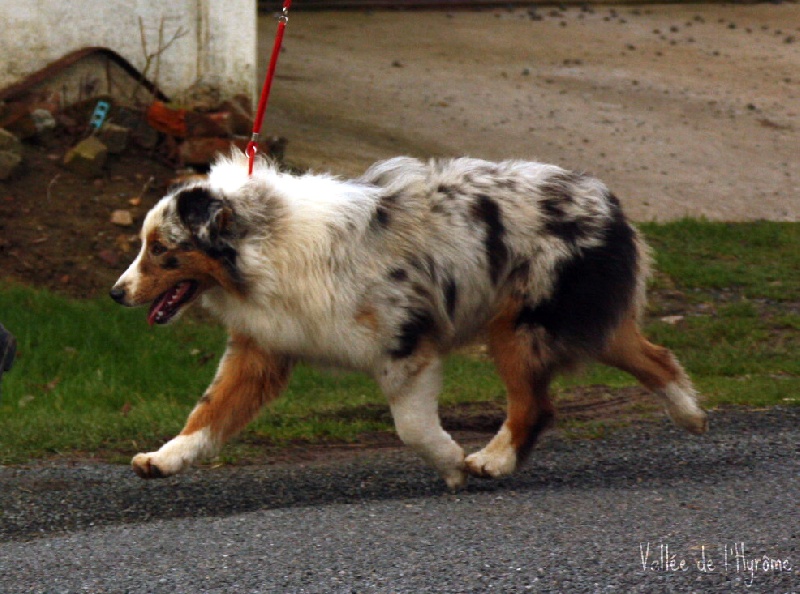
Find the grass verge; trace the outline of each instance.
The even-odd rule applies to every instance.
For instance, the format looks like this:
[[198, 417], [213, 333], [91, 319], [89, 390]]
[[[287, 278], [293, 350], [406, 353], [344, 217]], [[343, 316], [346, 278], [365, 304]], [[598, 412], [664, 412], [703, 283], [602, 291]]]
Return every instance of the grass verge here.
[[[154, 448], [180, 430], [187, 414], [212, 378], [226, 339], [221, 329], [188, 318], [169, 328], [147, 328], [142, 310], [126, 310], [104, 300], [75, 301], [20, 286], [0, 288], [0, 320], [19, 340], [19, 357], [14, 369], [3, 378], [0, 406], [0, 463], [19, 463], [35, 456], [88, 454], [127, 460], [133, 452]], [[759, 406], [800, 403], [800, 225], [792, 223], [723, 224], [689, 220], [666, 224], [649, 224], [641, 226], [655, 250], [658, 272], [654, 278], [646, 333], [655, 341], [669, 346], [678, 354], [712, 407], [724, 404]], [[301, 366], [294, 375], [287, 394], [264, 412], [246, 432], [240, 443], [282, 443], [297, 439], [313, 441], [350, 441], [365, 433], [392, 429], [383, 399], [372, 381], [358, 374], [324, 372]], [[456, 355], [447, 362], [443, 406], [485, 401], [503, 402], [503, 389], [489, 362], [479, 356]], [[599, 384], [612, 392], [635, 383], [621, 372], [597, 366], [578, 376], [559, 380], [556, 387], [562, 401], [570, 402], [577, 385]]]

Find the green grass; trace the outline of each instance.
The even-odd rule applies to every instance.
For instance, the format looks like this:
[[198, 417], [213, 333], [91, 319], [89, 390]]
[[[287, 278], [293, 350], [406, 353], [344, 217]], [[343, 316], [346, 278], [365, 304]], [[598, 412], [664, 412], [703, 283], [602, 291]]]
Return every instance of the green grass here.
[[764, 298], [786, 302], [800, 300], [800, 225], [793, 223], [758, 222], [745, 224], [735, 223], [716, 223], [691, 219], [669, 224], [646, 224], [640, 226], [656, 254], [657, 270], [684, 289], [701, 291], [720, 290], [730, 291], [750, 299]]
[[[120, 308], [107, 300], [75, 301], [20, 286], [0, 288], [0, 321], [19, 338], [19, 358], [12, 371], [3, 377], [0, 405], [0, 464], [55, 454], [74, 455], [95, 454], [126, 461], [133, 452], [154, 448], [180, 430], [187, 415], [212, 378], [226, 341], [223, 330], [188, 317], [168, 328], [148, 328], [143, 311]], [[800, 225], [771, 223], [735, 224], [685, 221], [642, 226], [655, 251], [658, 272], [654, 282], [655, 296], [646, 331], [651, 339], [674, 349], [712, 406], [726, 404], [761, 406], [800, 403]], [[318, 371], [301, 365], [295, 373], [286, 395], [265, 411], [238, 443], [282, 443], [297, 439], [319, 441], [356, 439], [360, 433], [391, 429], [384, 400], [371, 380], [358, 374]], [[443, 404], [492, 400], [502, 403], [504, 390], [490, 363], [480, 357], [454, 356], [447, 362]], [[576, 384], [633, 385], [632, 379], [620, 372], [597, 366], [576, 377], [560, 379], [555, 388], [563, 393]], [[660, 320], [662, 293], [685, 309], [683, 321], [674, 326]]]

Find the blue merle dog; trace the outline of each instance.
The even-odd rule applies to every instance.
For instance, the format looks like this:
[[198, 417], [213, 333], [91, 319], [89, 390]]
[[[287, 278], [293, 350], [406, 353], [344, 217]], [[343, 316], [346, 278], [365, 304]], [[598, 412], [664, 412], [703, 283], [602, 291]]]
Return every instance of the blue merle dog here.
[[[150, 304], [148, 322], [166, 325], [197, 299], [225, 325], [231, 337], [213, 382], [194, 408], [183, 431], [157, 451], [135, 455], [132, 468], [145, 479], [175, 474], [200, 458], [211, 456], [285, 388], [294, 362], [302, 361], [363, 371], [373, 376], [387, 397], [399, 436], [439, 472], [450, 488], [462, 487], [468, 476], [499, 477], [511, 473], [526, 459], [539, 434], [553, 423], [554, 409], [547, 389], [554, 376], [592, 359], [627, 371], [661, 399], [674, 422], [696, 435], [707, 431], [706, 413], [699, 407], [692, 383], [670, 351], [646, 341], [639, 329], [649, 262], [647, 245], [625, 217], [618, 200], [598, 179], [551, 165], [520, 161], [490, 162], [467, 158], [426, 162], [404, 157], [376, 163], [359, 179], [343, 180], [327, 175], [285, 173], [263, 160], [248, 177], [245, 156], [236, 153], [215, 163], [206, 179], [191, 180], [162, 198], [144, 220], [141, 252], [111, 290], [111, 296], [126, 307]], [[475, 342], [484, 342], [508, 391], [507, 419], [489, 445], [469, 456], [440, 425], [437, 402], [442, 380], [442, 360], [450, 351]]]

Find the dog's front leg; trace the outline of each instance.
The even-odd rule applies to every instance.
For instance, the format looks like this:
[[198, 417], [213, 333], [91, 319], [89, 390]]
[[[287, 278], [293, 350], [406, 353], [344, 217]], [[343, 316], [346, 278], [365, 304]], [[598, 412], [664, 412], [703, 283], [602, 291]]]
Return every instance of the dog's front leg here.
[[215, 379], [190, 415], [182, 432], [155, 452], [137, 454], [132, 461], [133, 470], [142, 478], [160, 478], [176, 474], [199, 459], [213, 456], [227, 440], [246, 426], [255, 416], [264, 404], [278, 396], [287, 384], [292, 365], [288, 358], [267, 353], [257, 346], [251, 337], [233, 335], [230, 339], [227, 350], [220, 363]]
[[425, 460], [438, 471], [450, 489], [458, 489], [464, 485], [467, 477], [464, 464], [465, 452], [442, 427], [438, 413], [438, 396], [441, 389], [442, 379], [441, 361], [438, 356], [424, 356], [418, 354], [406, 359], [387, 362], [382, 368], [378, 380], [389, 401], [397, 432], [402, 441], [411, 447]]

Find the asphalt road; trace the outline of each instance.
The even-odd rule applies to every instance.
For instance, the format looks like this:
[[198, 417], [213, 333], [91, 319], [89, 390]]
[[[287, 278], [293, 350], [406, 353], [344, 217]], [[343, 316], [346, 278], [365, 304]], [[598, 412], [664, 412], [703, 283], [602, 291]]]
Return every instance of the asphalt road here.
[[800, 592], [800, 407], [753, 412], [719, 410], [712, 415], [712, 432], [701, 439], [685, 436], [664, 421], [627, 428], [601, 440], [568, 441], [553, 433], [535, 452], [530, 465], [513, 477], [495, 482], [473, 481], [463, 493], [447, 494], [436, 477], [407, 452], [390, 452], [303, 466], [200, 469], [166, 481], [142, 482], [123, 467], [81, 464], [0, 469], [0, 592], [410, 592]]

